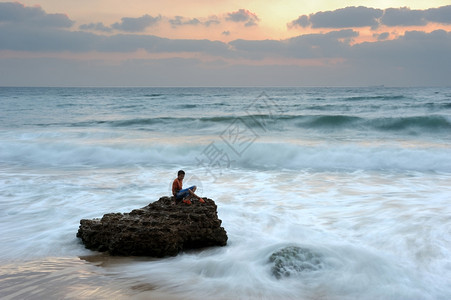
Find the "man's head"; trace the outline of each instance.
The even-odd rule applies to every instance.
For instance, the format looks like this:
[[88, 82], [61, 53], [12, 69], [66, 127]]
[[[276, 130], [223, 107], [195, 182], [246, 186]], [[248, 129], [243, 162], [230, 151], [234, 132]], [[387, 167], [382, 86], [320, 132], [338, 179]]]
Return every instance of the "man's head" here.
[[179, 170], [177, 174], [178, 178], [179, 179], [183, 179], [185, 175], [185, 172], [183, 170]]

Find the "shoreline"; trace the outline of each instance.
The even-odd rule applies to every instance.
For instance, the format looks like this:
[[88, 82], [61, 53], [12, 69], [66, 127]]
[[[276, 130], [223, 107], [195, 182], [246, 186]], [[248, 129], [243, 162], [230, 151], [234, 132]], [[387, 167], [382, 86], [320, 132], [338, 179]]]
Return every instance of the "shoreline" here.
[[118, 274], [112, 274], [103, 268], [116, 264], [124, 264], [132, 261], [152, 259], [150, 258], [116, 257], [105, 254], [96, 254], [88, 256], [72, 257], [49, 257], [24, 261], [1, 262], [0, 275], [0, 298], [4, 300], [23, 298], [21, 299], [109, 299], [154, 299], [173, 300], [186, 299], [186, 297], [180, 297], [161, 292], [155, 285], [134, 279], [123, 278]]

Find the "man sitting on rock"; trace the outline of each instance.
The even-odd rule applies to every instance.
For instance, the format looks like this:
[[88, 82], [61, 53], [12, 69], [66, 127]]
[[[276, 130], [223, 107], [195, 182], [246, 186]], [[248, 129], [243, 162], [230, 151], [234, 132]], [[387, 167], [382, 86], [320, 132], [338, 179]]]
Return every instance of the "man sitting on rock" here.
[[205, 201], [194, 193], [195, 192], [197, 188], [196, 186], [192, 186], [188, 188], [184, 189], [182, 189], [183, 184], [183, 180], [185, 176], [185, 172], [183, 170], [179, 170], [177, 176], [177, 177], [173, 182], [172, 189], [172, 193], [173, 195], [176, 199], [176, 201], [182, 200], [183, 203], [190, 205], [191, 204], [190, 197], [191, 199], [194, 197], [199, 199], [199, 202], [204, 203]]

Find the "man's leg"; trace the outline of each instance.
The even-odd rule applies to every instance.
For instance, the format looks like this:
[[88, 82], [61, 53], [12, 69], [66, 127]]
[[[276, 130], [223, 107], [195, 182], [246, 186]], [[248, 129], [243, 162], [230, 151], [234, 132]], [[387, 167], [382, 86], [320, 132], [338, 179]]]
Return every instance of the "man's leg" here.
[[195, 197], [202, 203], [206, 202], [200, 197], [194, 193], [196, 190], [197, 188], [198, 187], [194, 186], [193, 186], [191, 191], [191, 188], [188, 190], [190, 194], [193, 197]]
[[186, 204], [191, 204], [191, 201], [188, 199], [190, 195], [189, 189], [183, 189], [178, 192], [176, 198], [177, 200], [182, 202]]

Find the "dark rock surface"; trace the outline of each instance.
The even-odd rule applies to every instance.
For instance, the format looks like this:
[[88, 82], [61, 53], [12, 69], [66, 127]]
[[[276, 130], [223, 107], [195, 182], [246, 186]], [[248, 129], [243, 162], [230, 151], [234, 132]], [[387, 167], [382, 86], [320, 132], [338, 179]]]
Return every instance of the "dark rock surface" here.
[[285, 277], [300, 275], [306, 272], [312, 272], [320, 270], [324, 267], [323, 259], [321, 255], [317, 253], [310, 249], [296, 246], [289, 246], [279, 250], [275, 252], [270, 256], [269, 260], [273, 265], [271, 270], [273, 275], [278, 279]]
[[151, 256], [155, 257], [174, 256], [184, 250], [215, 246], [225, 246], [228, 238], [225, 230], [221, 225], [222, 221], [217, 217], [217, 206], [213, 200], [204, 197], [205, 203], [194, 202], [190, 205], [182, 203], [175, 203], [172, 197], [163, 197], [158, 200], [140, 209], [136, 209], [128, 213], [113, 213], [105, 214], [101, 219], [81, 220], [77, 235], [88, 249], [99, 251], [108, 251], [113, 255]]

